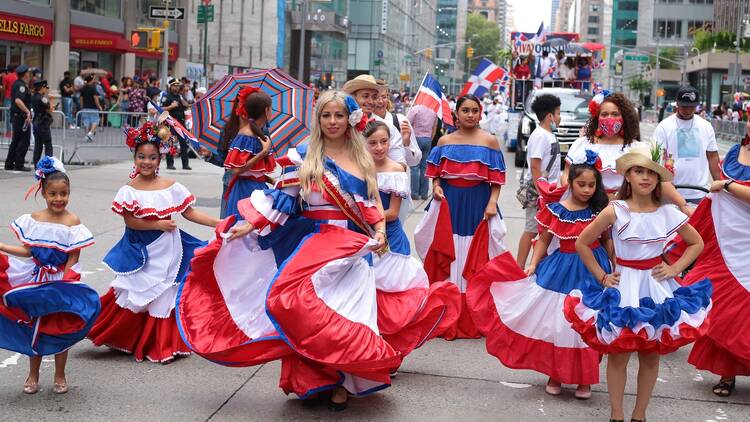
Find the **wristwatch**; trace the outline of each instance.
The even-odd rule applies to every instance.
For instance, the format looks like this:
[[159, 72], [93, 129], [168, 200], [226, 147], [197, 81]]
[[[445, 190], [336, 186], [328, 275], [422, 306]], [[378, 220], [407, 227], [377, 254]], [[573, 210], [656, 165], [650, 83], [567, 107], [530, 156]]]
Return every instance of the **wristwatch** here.
[[729, 192], [729, 187], [733, 182], [734, 184], [734, 180], [729, 180], [725, 182], [723, 187], [724, 191]]

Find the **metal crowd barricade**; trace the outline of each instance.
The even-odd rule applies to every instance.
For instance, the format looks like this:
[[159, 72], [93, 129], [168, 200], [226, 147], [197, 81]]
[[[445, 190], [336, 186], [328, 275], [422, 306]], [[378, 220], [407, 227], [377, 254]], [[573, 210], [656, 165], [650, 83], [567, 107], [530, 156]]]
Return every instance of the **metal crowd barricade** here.
[[734, 143], [739, 143], [744, 137], [746, 133], [746, 122], [742, 121], [721, 120], [713, 119], [710, 121], [715, 132], [717, 139], [728, 141]]
[[[64, 115], [59, 111], [52, 111], [53, 121], [51, 127], [53, 146], [53, 155], [62, 161], [65, 159], [65, 145], [66, 135], [64, 121]], [[8, 149], [12, 140], [12, 135], [11, 130], [6, 127], [6, 122], [10, 115], [9, 107], [0, 107], [0, 149]], [[34, 146], [36, 141], [33, 135], [33, 124], [32, 127], [32, 134], [29, 149], [29, 154], [33, 154]], [[58, 116], [62, 116], [63, 125], [58, 124], [60, 117]]]
[[[126, 127], [137, 127], [147, 119], [148, 113], [112, 111], [101, 111], [79, 110], [74, 117], [79, 130], [67, 130], [73, 150], [68, 160], [68, 163], [72, 162], [74, 158], [82, 159], [78, 152], [83, 149], [99, 149], [108, 148], [121, 150], [126, 149], [123, 132]], [[91, 138], [87, 137], [88, 129], [85, 125], [82, 116], [86, 113], [97, 114], [98, 119], [95, 131]]]

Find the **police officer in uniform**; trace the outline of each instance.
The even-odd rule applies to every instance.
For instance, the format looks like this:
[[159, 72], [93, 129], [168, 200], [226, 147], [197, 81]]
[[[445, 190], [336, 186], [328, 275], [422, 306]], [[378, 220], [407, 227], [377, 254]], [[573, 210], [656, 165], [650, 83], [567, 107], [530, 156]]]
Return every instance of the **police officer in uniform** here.
[[28, 71], [28, 66], [21, 64], [15, 70], [18, 78], [12, 87], [11, 96], [11, 109], [10, 107], [12, 130], [12, 140], [10, 145], [5, 163], [5, 170], [31, 171], [29, 168], [24, 166], [25, 156], [29, 149], [31, 130], [31, 117], [30, 102], [31, 96], [28, 84], [31, 76]]
[[[169, 89], [166, 95], [162, 97], [161, 103], [163, 110], [168, 111], [171, 117], [177, 120], [184, 126], [185, 124], [185, 112], [189, 104], [180, 94], [181, 82], [177, 79], [171, 79], [169, 82]], [[180, 155], [183, 170], [191, 170], [189, 163], [189, 153], [187, 141], [177, 136], [179, 140], [180, 150]], [[174, 157], [167, 153], [167, 169], [174, 170]]]
[[33, 157], [34, 169], [41, 157], [43, 147], [45, 156], [52, 156], [53, 152], [51, 134], [50, 128], [52, 123], [52, 108], [48, 96], [48, 85], [46, 80], [41, 80], [34, 83], [35, 94], [31, 97], [31, 105], [33, 112], [33, 124], [34, 144]]

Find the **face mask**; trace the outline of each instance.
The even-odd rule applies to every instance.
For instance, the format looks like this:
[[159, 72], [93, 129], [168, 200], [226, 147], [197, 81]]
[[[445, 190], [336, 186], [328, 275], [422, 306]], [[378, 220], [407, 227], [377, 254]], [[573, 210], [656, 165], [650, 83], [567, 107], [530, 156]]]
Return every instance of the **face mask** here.
[[553, 120], [550, 124], [550, 128], [552, 132], [553, 131], [557, 130], [557, 125]]
[[619, 135], [622, 131], [623, 127], [623, 117], [606, 117], [604, 118], [599, 118], [598, 123], [598, 128], [602, 135], [607, 137]]

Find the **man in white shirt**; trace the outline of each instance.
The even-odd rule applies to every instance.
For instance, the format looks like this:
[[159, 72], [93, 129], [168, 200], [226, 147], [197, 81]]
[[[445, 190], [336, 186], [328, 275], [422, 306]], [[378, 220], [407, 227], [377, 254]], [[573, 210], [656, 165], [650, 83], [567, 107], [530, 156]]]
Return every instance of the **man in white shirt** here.
[[[561, 172], [559, 143], [553, 133], [554, 127], [560, 123], [560, 112], [561, 102], [558, 97], [550, 94], [538, 95], [531, 106], [539, 121], [537, 126], [530, 136], [527, 143], [526, 162], [521, 183], [527, 183], [534, 182], [540, 178], [544, 177], [551, 183], [557, 183]], [[519, 242], [517, 262], [521, 268], [525, 268], [532, 241], [538, 232], [536, 217], [538, 210], [537, 202], [525, 207], [526, 220], [523, 233]]]
[[[382, 85], [378, 84], [376, 79], [370, 75], [360, 75], [355, 78], [346, 82], [342, 88], [343, 92], [351, 95], [362, 109], [365, 115], [371, 116], [389, 126], [390, 136], [390, 141], [389, 158], [406, 166], [408, 166], [410, 162], [414, 162], [414, 156], [406, 153], [401, 136], [411, 139], [411, 131], [410, 126], [405, 129], [395, 127], [392, 118], [389, 124], [389, 121], [375, 114], [376, 102], [381, 101], [379, 96], [386, 88]], [[419, 156], [416, 160], [417, 165], [421, 157], [421, 152], [417, 149]]]
[[556, 67], [556, 61], [554, 57], [550, 57], [549, 51], [542, 51], [542, 57], [540, 58], [535, 70], [536, 74], [535, 76], [538, 81], [543, 81], [545, 86], [550, 85], [553, 80], [553, 74]]
[[[690, 86], [682, 86], [677, 93], [677, 104], [676, 113], [664, 119], [656, 128], [653, 136], [656, 141], [664, 150], [666, 154], [665, 158], [674, 160], [674, 167], [675, 175], [673, 183], [677, 185], [689, 185], [707, 187], [711, 179], [716, 180], [720, 179], [719, 157], [717, 143], [712, 125], [694, 112], [699, 102], [699, 95], [697, 90]], [[677, 189], [685, 200], [692, 203], [698, 203], [706, 195], [703, 191], [688, 189]]]
[[403, 160], [391, 158], [410, 167], [420, 163], [422, 155], [421, 151], [418, 147], [414, 132], [410, 122], [404, 115], [389, 111], [392, 108], [388, 94], [389, 90], [385, 81], [377, 81], [383, 88], [378, 95], [378, 99], [375, 102], [373, 117], [384, 122], [389, 128], [391, 134], [389, 155], [390, 157], [394, 145], [402, 145], [404, 154]]

